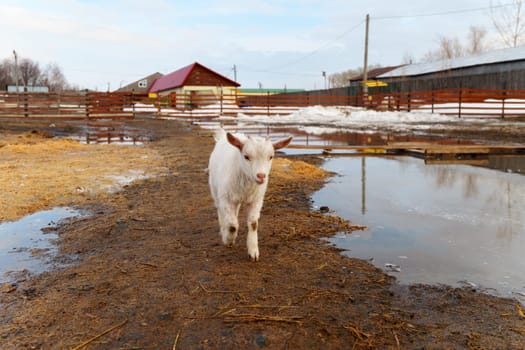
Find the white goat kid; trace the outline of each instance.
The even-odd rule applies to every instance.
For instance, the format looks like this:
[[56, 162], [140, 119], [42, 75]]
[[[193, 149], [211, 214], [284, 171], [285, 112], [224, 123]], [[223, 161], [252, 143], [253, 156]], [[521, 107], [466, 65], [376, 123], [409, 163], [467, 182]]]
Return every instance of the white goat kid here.
[[237, 134], [227, 133], [221, 128], [215, 134], [216, 143], [209, 160], [209, 182], [211, 193], [217, 209], [221, 236], [224, 244], [230, 246], [235, 243], [239, 228], [238, 217], [241, 205], [247, 205], [247, 223], [248, 227], [247, 246], [249, 256], [254, 261], [259, 260], [258, 237], [257, 231], [259, 217], [268, 183], [268, 179], [275, 150], [286, 147], [291, 141], [291, 137], [273, 143], [267, 138], [254, 137]]

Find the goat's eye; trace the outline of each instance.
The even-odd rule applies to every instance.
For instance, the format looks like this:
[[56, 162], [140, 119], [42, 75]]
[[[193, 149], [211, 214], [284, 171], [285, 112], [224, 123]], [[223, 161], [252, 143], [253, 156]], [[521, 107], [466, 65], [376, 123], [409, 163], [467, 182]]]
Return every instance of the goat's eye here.
[[250, 156], [248, 155], [244, 155], [244, 158], [248, 161], [250, 161]]
[[269, 160], [272, 160], [273, 159], [273, 155], [269, 157]]

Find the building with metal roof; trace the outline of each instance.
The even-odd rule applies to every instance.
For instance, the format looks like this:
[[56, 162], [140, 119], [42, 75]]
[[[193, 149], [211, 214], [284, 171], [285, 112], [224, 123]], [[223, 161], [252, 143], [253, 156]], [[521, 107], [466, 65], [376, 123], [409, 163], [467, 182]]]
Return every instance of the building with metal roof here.
[[155, 93], [161, 95], [168, 95], [172, 93], [181, 94], [214, 94], [218, 96], [221, 94], [228, 94], [235, 93], [236, 88], [240, 86], [240, 84], [212, 70], [197, 62], [194, 63], [177, 70], [169, 74], [163, 76], [157, 79], [148, 90], [151, 93]]
[[163, 74], [162, 74], [158, 72], [152, 74], [126, 85], [115, 91], [118, 92], [147, 92], [149, 88], [150, 88], [154, 81], [163, 76]]
[[387, 82], [392, 90], [405, 91], [419, 91], [449, 88], [471, 88], [494, 89], [525, 89], [525, 46], [490, 51], [478, 54], [432, 62], [404, 65], [376, 77], [381, 80]]
[[302, 89], [294, 89], [282, 88], [284, 89], [276, 88], [240, 88], [242, 89], [238, 89], [238, 93], [244, 95], [271, 95], [275, 94], [292, 93], [304, 92], [306, 90]]
[[[379, 81], [380, 79], [379, 77], [382, 75], [392, 71], [400, 67], [402, 67], [402, 65], [398, 65], [396, 66], [392, 66], [380, 67], [372, 69], [367, 72], [367, 80], [374, 80]], [[358, 75], [351, 78], [350, 79], [350, 86], [359, 86], [363, 80], [364, 74], [364, 73]]]
[[21, 85], [17, 86], [13, 85], [8, 85], [7, 87], [7, 91], [10, 92], [20, 92], [18, 93], [27, 92], [33, 92], [48, 93], [49, 91], [49, 87], [47, 86], [37, 86], [31, 85], [25, 86]]

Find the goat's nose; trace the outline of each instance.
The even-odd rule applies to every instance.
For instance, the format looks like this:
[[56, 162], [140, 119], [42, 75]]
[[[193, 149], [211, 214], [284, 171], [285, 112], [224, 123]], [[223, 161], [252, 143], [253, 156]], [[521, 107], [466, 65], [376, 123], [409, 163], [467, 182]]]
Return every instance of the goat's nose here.
[[262, 173], [257, 173], [256, 178], [257, 176], [257, 180], [261, 183], [263, 183], [266, 177], [266, 174]]

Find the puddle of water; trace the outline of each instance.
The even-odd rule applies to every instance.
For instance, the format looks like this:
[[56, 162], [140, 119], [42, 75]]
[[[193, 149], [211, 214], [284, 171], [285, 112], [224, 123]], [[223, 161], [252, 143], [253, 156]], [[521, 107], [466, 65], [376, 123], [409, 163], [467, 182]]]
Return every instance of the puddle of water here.
[[143, 145], [145, 140], [147, 140], [147, 138], [139, 136], [129, 136], [124, 133], [100, 132], [96, 133], [88, 133], [85, 135], [78, 138], [82, 143], [89, 144], [107, 144], [130, 145]]
[[[422, 160], [407, 157], [380, 158], [376, 157], [340, 158], [326, 160], [325, 169], [341, 174], [313, 196], [315, 206], [328, 206], [339, 215], [357, 224], [367, 225], [369, 229], [348, 234], [340, 234], [328, 240], [334, 244], [348, 250], [345, 255], [366, 259], [373, 259], [373, 263], [397, 277], [401, 283], [447, 284], [457, 286], [476, 286], [494, 294], [522, 298], [525, 294], [525, 203], [525, 176], [513, 173], [465, 165], [425, 165]], [[494, 168], [498, 164], [517, 169], [525, 162], [525, 157], [520, 157], [517, 165], [509, 165], [510, 160], [491, 162]]]
[[[454, 139], [442, 139], [413, 135], [405, 135], [374, 132], [366, 132], [347, 129], [307, 128], [289, 125], [285, 126], [271, 125], [264, 125], [255, 123], [241, 122], [233, 120], [217, 120], [195, 121], [192, 123], [204, 129], [214, 129], [221, 127], [228, 131], [242, 132], [247, 135], [260, 136], [264, 137], [269, 136], [273, 139], [277, 139], [291, 136], [295, 137], [292, 142], [294, 146], [318, 146], [330, 148], [330, 146], [383, 146], [393, 142], [426, 142], [442, 144], [451, 144], [455, 145], [466, 144], [472, 144], [474, 142]], [[286, 154], [302, 154], [321, 153], [323, 149], [315, 150], [307, 150], [301, 149], [297, 150], [285, 149]]]
[[15, 222], [5, 222], [0, 224], [0, 283], [8, 281], [10, 274], [26, 270], [32, 273], [40, 273], [50, 268], [48, 259], [57, 253], [57, 247], [52, 243], [58, 237], [53, 228], [55, 227], [60, 220], [81, 215], [80, 211], [65, 207], [59, 207], [51, 210], [41, 211], [25, 217]]
[[71, 133], [62, 133], [62, 136], [66, 136], [74, 139], [86, 144], [107, 144], [130, 145], [142, 145], [146, 142], [150, 141], [151, 137], [147, 135], [146, 131], [128, 126], [119, 121], [109, 120], [101, 120], [97, 121], [80, 122], [74, 121], [70, 122], [72, 126], [75, 126], [75, 131]]

